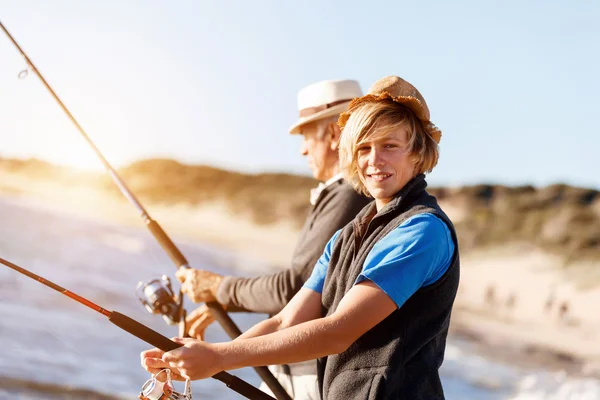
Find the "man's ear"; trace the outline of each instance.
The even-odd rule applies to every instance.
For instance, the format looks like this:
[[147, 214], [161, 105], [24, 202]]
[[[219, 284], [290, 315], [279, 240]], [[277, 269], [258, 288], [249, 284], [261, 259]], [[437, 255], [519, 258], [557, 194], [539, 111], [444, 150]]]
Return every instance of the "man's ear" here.
[[333, 122], [329, 124], [328, 129], [330, 137], [330, 146], [331, 150], [336, 151], [337, 151], [339, 147], [339, 143], [341, 135], [341, 131], [337, 123]]

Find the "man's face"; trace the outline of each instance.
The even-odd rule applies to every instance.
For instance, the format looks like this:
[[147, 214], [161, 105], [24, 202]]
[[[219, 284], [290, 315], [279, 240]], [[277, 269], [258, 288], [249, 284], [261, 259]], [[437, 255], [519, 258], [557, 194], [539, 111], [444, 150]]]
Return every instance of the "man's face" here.
[[301, 127], [301, 133], [303, 140], [301, 147], [301, 154], [307, 157], [309, 167], [312, 171], [314, 178], [320, 181], [325, 182], [333, 176], [332, 170], [334, 170], [337, 160], [337, 144], [332, 143], [332, 133], [327, 131], [327, 125], [319, 121], [315, 121]]

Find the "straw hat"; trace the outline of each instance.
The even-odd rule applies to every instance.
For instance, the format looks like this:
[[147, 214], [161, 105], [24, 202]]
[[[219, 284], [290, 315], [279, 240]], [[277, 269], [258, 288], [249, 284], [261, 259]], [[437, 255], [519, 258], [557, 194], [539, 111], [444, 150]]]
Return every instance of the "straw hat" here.
[[338, 115], [347, 110], [348, 105], [352, 99], [362, 96], [362, 91], [357, 81], [353, 80], [327, 80], [312, 84], [302, 89], [298, 93], [298, 102], [299, 118], [289, 129], [289, 134], [300, 134], [302, 125], [321, 119]]
[[436, 143], [440, 142], [442, 132], [430, 120], [430, 113], [427, 105], [423, 97], [417, 89], [408, 82], [397, 76], [389, 76], [379, 80], [373, 84], [369, 90], [367, 95], [352, 100], [347, 111], [341, 114], [338, 123], [341, 129], [343, 129], [353, 111], [357, 109], [360, 105], [368, 102], [391, 101], [404, 105], [412, 111], [423, 124], [426, 130]]

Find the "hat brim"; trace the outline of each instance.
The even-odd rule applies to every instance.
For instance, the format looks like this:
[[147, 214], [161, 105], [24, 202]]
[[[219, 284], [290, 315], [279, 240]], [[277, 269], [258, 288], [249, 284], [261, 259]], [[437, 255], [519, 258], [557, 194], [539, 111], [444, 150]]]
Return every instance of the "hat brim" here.
[[301, 127], [306, 124], [322, 119], [339, 115], [345, 111], [347, 111], [350, 101], [341, 103], [316, 113], [310, 115], [305, 117], [300, 117], [289, 129], [289, 134], [301, 134]]

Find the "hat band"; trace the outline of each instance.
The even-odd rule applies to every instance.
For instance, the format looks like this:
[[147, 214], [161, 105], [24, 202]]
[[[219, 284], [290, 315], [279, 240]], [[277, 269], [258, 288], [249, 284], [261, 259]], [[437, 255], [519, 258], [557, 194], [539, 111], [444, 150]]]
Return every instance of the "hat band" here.
[[304, 108], [299, 111], [299, 116], [302, 118], [312, 115], [327, 109], [345, 102], [351, 101], [353, 99], [343, 99], [345, 100], [341, 100], [334, 102], [326, 104], [320, 106]]

